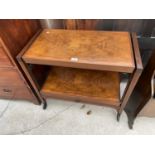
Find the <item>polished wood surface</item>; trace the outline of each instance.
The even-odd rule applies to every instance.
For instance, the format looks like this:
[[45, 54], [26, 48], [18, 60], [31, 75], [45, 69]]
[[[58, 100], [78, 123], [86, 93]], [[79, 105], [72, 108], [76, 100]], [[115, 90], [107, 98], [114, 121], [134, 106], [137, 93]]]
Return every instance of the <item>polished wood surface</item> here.
[[127, 32], [115, 32], [97, 31], [63, 30], [59, 30], [45, 29], [38, 37], [24, 55], [23, 57], [24, 61], [28, 63], [39, 64], [53, 65], [70, 67], [85, 68], [92, 69], [107, 70], [114, 71], [127, 72], [132, 73], [135, 67], [132, 48], [130, 37], [130, 34]]
[[[37, 82], [38, 77], [36, 77], [36, 75], [32, 73], [32, 70], [28, 67], [30, 66], [24, 62], [22, 58], [23, 55], [32, 44], [39, 34], [40, 34], [41, 30], [39, 30], [29, 41], [19, 54], [17, 56], [17, 60], [20, 65], [20, 67], [21, 67], [23, 71], [26, 76], [26, 77], [30, 83], [30, 84], [33, 88], [34, 92], [35, 92], [38, 99], [40, 103], [43, 102], [43, 98], [40, 93], [40, 83]], [[45, 74], [40, 74], [40, 70], [37, 70], [38, 74], [37, 72], [37, 75], [39, 74], [43, 76], [45, 76]], [[35, 72], [36, 73], [36, 69], [35, 71], [33, 69], [33, 72]]]
[[18, 73], [16, 69], [4, 68], [0, 68], [0, 74], [1, 72], [0, 79], [0, 85], [5, 85], [20, 86], [24, 86], [24, 82], [22, 78], [19, 73]]
[[[129, 124], [130, 128], [134, 127], [133, 126], [134, 121], [137, 116], [141, 111], [144, 107], [144, 106], [149, 106], [149, 104], [147, 105], [147, 104], [151, 97], [151, 82], [153, 73], [155, 69], [155, 51], [153, 51], [152, 50], [151, 55], [147, 61], [146, 66], [145, 66], [141, 76], [140, 76], [139, 80], [136, 85], [136, 86], [132, 92], [130, 99], [129, 99], [126, 107], [125, 108], [125, 112], [126, 112], [128, 116]], [[146, 50], [142, 52], [146, 52], [150, 53], [151, 52]]]
[[63, 20], [64, 26], [66, 29], [71, 29], [74, 30], [72, 29], [76, 30], [75, 29], [81, 30], [79, 29], [84, 30], [94, 30], [101, 29], [101, 24], [102, 26], [103, 20], [101, 19], [65, 19]]
[[7, 55], [2, 45], [1, 44], [0, 42], [0, 67], [13, 67], [13, 64]]
[[32, 96], [31, 91], [29, 91], [27, 87], [23, 86], [17, 86], [7, 85], [3, 85], [1, 86], [0, 84], [0, 97], [6, 99], [15, 99], [28, 100], [33, 101], [33, 100]]
[[8, 19], [10, 20], [5, 19], [1, 19], [0, 22], [0, 35], [3, 40], [5, 44], [9, 50], [12, 57], [15, 58], [17, 55], [27, 43], [32, 36], [37, 32], [40, 27], [38, 20], [34, 20], [22, 19], [21, 20], [17, 19]]
[[132, 92], [134, 89], [138, 81], [139, 77], [140, 77], [143, 70], [143, 66], [140, 53], [139, 48], [137, 37], [135, 33], [133, 33], [131, 34], [133, 47], [134, 53], [134, 58], [136, 63], [136, 67], [133, 73], [134, 74], [131, 74], [129, 81], [124, 94], [122, 98], [122, 103], [120, 108], [119, 111], [121, 113], [125, 107], [132, 93]]
[[120, 102], [120, 84], [119, 73], [90, 70], [77, 69], [61, 67], [52, 67], [46, 80], [41, 90], [41, 93], [45, 96], [53, 97], [56, 96], [61, 98], [61, 96], [68, 97], [74, 97], [75, 100], [79, 100], [84, 101], [89, 99], [90, 103], [94, 101], [104, 103], [116, 106], [119, 106]]
[[40, 103], [37, 98], [37, 97], [34, 91], [33, 93], [33, 89], [29, 83], [29, 82], [17, 62], [16, 59], [17, 54], [22, 50], [32, 36], [40, 29], [38, 20], [15, 20], [9, 19], [11, 20], [0, 20], [0, 98], [13, 99], [24, 99], [29, 100], [35, 103]]
[[23, 76], [18, 71], [14, 66], [14, 68], [10, 67], [0, 67], [0, 74], [1, 72], [0, 79], [0, 98], [9, 99], [14, 99], [29, 100], [34, 102], [35, 104], [37, 101], [35, 97], [36, 96], [33, 96], [31, 88], [28, 86]]

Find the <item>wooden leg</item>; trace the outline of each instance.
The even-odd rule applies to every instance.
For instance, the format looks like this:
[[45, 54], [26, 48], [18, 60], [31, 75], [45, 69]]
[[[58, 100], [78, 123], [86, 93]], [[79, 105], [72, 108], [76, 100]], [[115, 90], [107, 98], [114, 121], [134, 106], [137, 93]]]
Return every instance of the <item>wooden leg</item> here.
[[127, 110], [126, 112], [128, 119], [128, 125], [130, 129], [133, 129], [134, 119], [135, 121], [135, 116], [132, 116], [134, 115], [129, 112]]
[[[132, 92], [139, 78], [140, 74], [140, 72], [136, 69], [132, 75], [129, 82], [128, 83], [127, 88], [126, 86], [125, 92], [122, 98], [122, 102], [121, 106], [118, 111], [117, 114], [117, 121], [119, 122], [121, 114], [125, 107]], [[131, 127], [132, 128], [133, 123], [132, 125], [131, 121], [127, 121], [130, 123], [128, 123], [129, 125], [129, 129]]]
[[140, 51], [139, 50], [139, 46], [136, 34], [134, 33], [133, 32], [131, 36], [132, 40], [133, 48], [134, 52], [135, 64], [135, 69], [131, 76], [127, 86], [125, 90], [125, 92], [121, 100], [122, 100], [121, 106], [119, 110], [119, 114], [120, 112], [121, 114], [124, 109], [129, 99], [129, 98], [131, 95], [138, 81], [138, 80], [142, 73], [143, 67], [141, 59]]
[[134, 120], [128, 120], [128, 125], [130, 129], [133, 129]]
[[117, 113], [117, 121], [119, 122], [121, 114], [118, 110]]

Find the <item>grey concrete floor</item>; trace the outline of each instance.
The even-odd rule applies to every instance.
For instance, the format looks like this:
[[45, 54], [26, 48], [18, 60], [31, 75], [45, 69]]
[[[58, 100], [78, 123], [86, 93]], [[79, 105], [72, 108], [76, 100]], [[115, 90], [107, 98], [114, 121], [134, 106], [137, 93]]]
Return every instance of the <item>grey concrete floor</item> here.
[[0, 100], [0, 134], [59, 134], [89, 134], [101, 134], [114, 135], [119, 134], [117, 135], [124, 134], [155, 134], [155, 118], [150, 118], [140, 117], [136, 119], [133, 130], [129, 130], [127, 123], [127, 116], [123, 111], [119, 124], [116, 120], [116, 112], [114, 109], [100, 106], [90, 105], [82, 103], [77, 103], [69, 101], [50, 99], [48, 102], [48, 106], [47, 110], [42, 110], [42, 106], [38, 106], [26, 101], [4, 100]]

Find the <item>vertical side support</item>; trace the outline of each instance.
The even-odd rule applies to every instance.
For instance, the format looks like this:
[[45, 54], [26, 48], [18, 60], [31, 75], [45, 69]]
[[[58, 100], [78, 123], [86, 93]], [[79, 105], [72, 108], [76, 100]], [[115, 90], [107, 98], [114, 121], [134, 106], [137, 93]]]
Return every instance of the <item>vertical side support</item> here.
[[118, 111], [118, 115], [117, 116], [119, 121], [119, 118], [128, 101], [129, 98], [136, 84], [137, 83], [140, 76], [142, 72], [143, 68], [143, 67], [140, 54], [138, 42], [137, 38], [135, 33], [133, 33], [131, 34], [133, 49], [134, 53], [135, 65], [135, 69], [133, 73], [132, 74], [131, 79], [128, 84], [127, 87], [126, 92], [125, 92], [123, 97], [122, 98], [122, 103]]
[[21, 67], [24, 72], [30, 83], [34, 89], [35, 92], [41, 102], [43, 102], [43, 99], [41, 95], [40, 94], [39, 89], [36, 82], [33, 80], [33, 76], [31, 74], [31, 72], [30, 72], [28, 67], [27, 64], [24, 63], [21, 57], [20, 60], [18, 57], [18, 61]]
[[122, 99], [122, 103], [118, 112], [121, 114], [126, 105], [129, 98], [138, 80], [141, 74], [141, 71], [137, 69], [135, 69], [134, 73], [133, 73], [130, 81], [127, 87], [127, 90], [125, 94]]
[[38, 35], [40, 34], [41, 30], [37, 32], [28, 43], [24, 48], [17, 56], [17, 60], [21, 67], [23, 71], [31, 85], [34, 91], [34, 93], [37, 97], [41, 104], [42, 102], [43, 104], [43, 109], [46, 109], [47, 105], [46, 101], [41, 95], [39, 91], [39, 87], [37, 83], [33, 77], [33, 76], [30, 70], [29, 69], [27, 64], [23, 61], [22, 57], [25, 52], [33, 42]]

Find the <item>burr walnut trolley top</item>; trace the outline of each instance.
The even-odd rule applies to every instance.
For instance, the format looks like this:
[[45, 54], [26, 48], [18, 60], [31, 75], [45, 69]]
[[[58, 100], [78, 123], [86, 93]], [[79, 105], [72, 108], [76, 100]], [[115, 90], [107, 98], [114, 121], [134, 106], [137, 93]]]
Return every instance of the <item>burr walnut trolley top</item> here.
[[134, 62], [132, 46], [129, 32], [116, 32], [98, 31], [62, 30], [54, 30], [46, 29], [42, 31], [42, 32], [27, 51], [23, 57], [26, 63], [31, 63], [40, 64], [61, 66], [92, 69], [105, 70], [123, 72], [127, 72], [131, 73], [134, 70], [135, 66]]
[[[23, 51], [18, 57], [21, 58], [21, 66], [34, 88], [40, 95], [44, 99], [51, 97], [81, 101], [114, 107], [118, 112], [118, 118], [123, 110], [140, 75], [142, 70], [142, 65], [136, 35], [125, 32], [96, 31], [76, 30], [59, 30], [45, 29], [34, 37]], [[35, 79], [36, 75], [31, 76], [29, 71], [28, 65], [42, 65], [47, 67], [48, 69], [47, 75], [43, 83], [40, 87], [37, 87], [38, 84]], [[120, 83], [121, 81], [120, 74], [125, 73], [132, 75], [128, 81], [127, 86], [122, 96], [120, 96]], [[43, 72], [42, 75], [46, 75]]]

